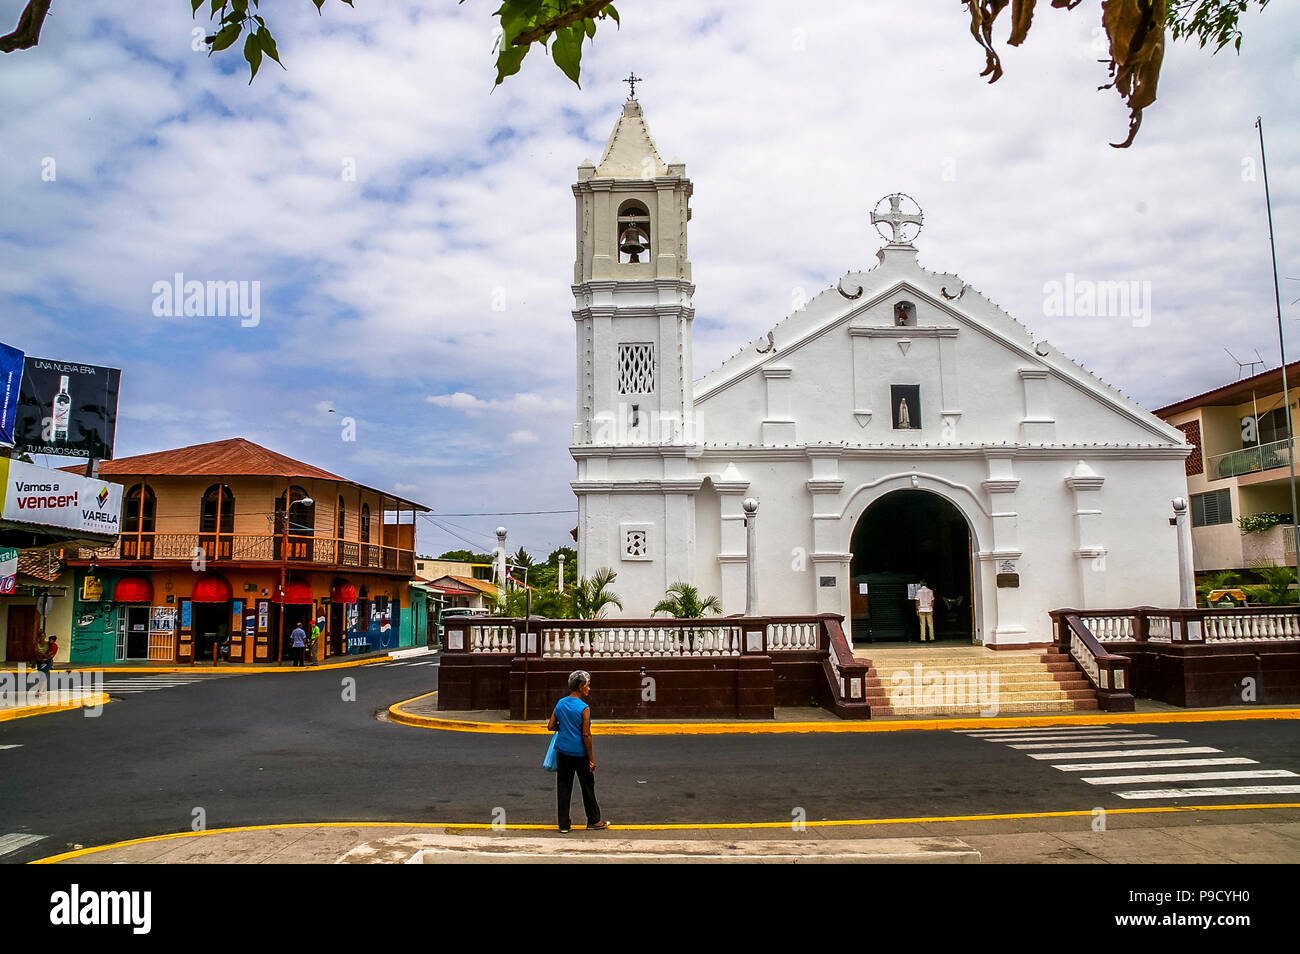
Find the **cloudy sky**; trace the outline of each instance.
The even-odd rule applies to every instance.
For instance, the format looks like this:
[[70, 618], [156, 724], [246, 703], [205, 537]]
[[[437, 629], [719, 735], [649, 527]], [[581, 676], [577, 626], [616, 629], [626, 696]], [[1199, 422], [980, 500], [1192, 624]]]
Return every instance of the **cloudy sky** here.
[[[621, 30], [604, 25], [584, 54], [582, 90], [534, 50], [520, 74], [493, 93], [493, 0], [327, 3], [322, 17], [308, 0], [281, 0], [266, 9], [287, 71], [267, 62], [251, 87], [238, 49], [210, 58], [198, 49], [186, 0], [149, 0], [128, 18], [109, 0], [56, 4], [38, 48], [0, 58], [0, 339], [33, 355], [122, 368], [117, 456], [240, 436], [453, 514], [574, 509], [568, 443], [573, 415], [572, 192], [578, 162], [598, 157], [626, 94], [629, 69], [645, 79], [637, 92], [664, 159], [682, 158], [695, 185], [690, 245], [696, 285], [696, 375], [700, 377], [846, 271], [872, 265], [878, 241], [866, 213], [884, 193], [907, 191], [926, 209], [920, 262], [960, 276], [1098, 375], [1152, 409], [1237, 377], [1226, 352], [1279, 359], [1255, 116], [1264, 115], [1281, 274], [1300, 278], [1300, 8], [1283, 2], [1247, 19], [1241, 56], [1174, 46], [1135, 146], [1117, 151], [1128, 117], [1098, 61], [1099, 2], [1055, 11], [1044, 0], [1025, 46], [1003, 52], [1006, 75], [992, 87], [978, 77], [984, 61], [959, 3], [623, 0]], [[492, 546], [491, 527], [506, 522], [513, 540], [541, 553], [568, 542], [573, 513], [447, 518], [420, 524], [421, 550]], [[180, 273], [187, 279], [260, 282], [260, 319], [155, 316], [153, 284]], [[1075, 280], [1150, 282], [1150, 319], [1051, 315], [1044, 285]], [[1283, 311], [1294, 330], [1300, 281], [1283, 281]], [[0, 0], [0, 23], [9, 30], [24, 2]]]

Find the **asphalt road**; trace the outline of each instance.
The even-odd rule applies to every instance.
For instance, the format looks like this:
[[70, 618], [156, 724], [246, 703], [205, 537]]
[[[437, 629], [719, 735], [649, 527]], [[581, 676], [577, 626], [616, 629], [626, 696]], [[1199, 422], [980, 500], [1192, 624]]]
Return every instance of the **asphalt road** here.
[[[437, 667], [387, 663], [342, 670], [204, 679], [146, 691], [119, 691], [97, 719], [73, 711], [0, 724], [0, 852], [6, 836], [44, 836], [0, 856], [5, 863], [27, 861], [69, 849], [189, 828], [201, 808], [208, 829], [254, 824], [331, 821], [408, 821], [432, 823], [491, 823], [503, 808], [507, 824], [554, 823], [554, 779], [540, 768], [547, 738], [431, 731], [381, 721], [375, 716], [392, 703], [436, 688]], [[1083, 776], [1142, 776], [1144, 769], [1064, 770], [1054, 767], [1115, 749], [1136, 763], [1151, 758], [1138, 753], [1184, 739], [1189, 760], [1247, 758], [1253, 762], [1186, 768], [1189, 773], [1232, 770], [1300, 773], [1300, 726], [1286, 720], [1130, 726], [1101, 732], [1101, 747], [1051, 734], [1046, 750], [1011, 747], [1041, 744], [1032, 737], [985, 739], [946, 730], [833, 735], [769, 735], [601, 737], [596, 723], [597, 790], [605, 815], [615, 823], [786, 822], [801, 808], [809, 821], [1127, 808], [1146, 805], [1300, 802], [1300, 794], [1231, 795], [1222, 797], [1125, 799], [1116, 792], [1168, 788], [1167, 783], [1088, 784]], [[1300, 774], [1258, 780], [1188, 781], [1179, 785], [1284, 785], [1300, 783]], [[348, 679], [355, 680], [356, 701], [343, 700]]]

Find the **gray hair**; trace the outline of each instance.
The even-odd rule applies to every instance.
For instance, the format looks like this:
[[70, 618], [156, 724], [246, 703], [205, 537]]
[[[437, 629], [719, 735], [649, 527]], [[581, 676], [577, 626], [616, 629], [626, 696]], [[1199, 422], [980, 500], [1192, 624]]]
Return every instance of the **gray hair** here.
[[571, 673], [568, 678], [568, 687], [570, 692], [578, 691], [584, 686], [589, 684], [591, 679], [590, 674], [583, 670], [578, 670]]

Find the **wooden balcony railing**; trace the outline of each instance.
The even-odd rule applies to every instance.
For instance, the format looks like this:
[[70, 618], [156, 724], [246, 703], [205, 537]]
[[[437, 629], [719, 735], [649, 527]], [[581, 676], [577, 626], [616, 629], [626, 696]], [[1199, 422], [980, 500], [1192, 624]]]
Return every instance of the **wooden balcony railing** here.
[[236, 562], [255, 562], [299, 564], [412, 572], [414, 567], [414, 551], [375, 544], [336, 540], [332, 538], [296, 535], [228, 533], [149, 533], [145, 534], [123, 534], [114, 545], [102, 549], [78, 549], [78, 559], [106, 561], [192, 561], [201, 557], [207, 563]]

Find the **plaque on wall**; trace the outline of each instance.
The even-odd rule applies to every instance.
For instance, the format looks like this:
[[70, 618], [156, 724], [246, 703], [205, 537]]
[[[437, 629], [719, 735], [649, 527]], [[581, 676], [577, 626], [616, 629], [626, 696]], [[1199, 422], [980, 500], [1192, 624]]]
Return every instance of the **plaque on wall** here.
[[835, 587], [837, 583], [837, 578], [834, 576], [821, 576], [819, 579], [819, 583], [820, 587], [828, 588]]
[[999, 588], [1019, 588], [1019, 573], [998, 573], [996, 577], [996, 586]]

